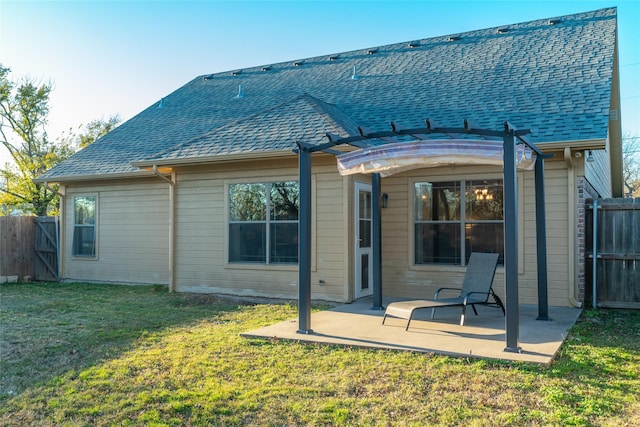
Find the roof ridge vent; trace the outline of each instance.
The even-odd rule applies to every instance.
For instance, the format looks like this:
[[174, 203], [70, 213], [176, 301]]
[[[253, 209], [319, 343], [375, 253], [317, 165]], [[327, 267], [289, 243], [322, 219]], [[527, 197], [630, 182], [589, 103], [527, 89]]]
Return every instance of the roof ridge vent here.
[[268, 66], [264, 66], [261, 68], [263, 72], [269, 71], [273, 68], [272, 67], [271, 65], [266, 65]]
[[457, 41], [461, 39], [461, 36], [459, 35], [451, 35], [453, 36], [449, 36], [446, 41], [448, 42], [452, 42]]
[[328, 58], [329, 61], [335, 61], [341, 56], [337, 54], [335, 55], [330, 55]]
[[203, 79], [206, 80], [211, 80], [213, 79], [213, 75], [212, 74], [210, 75], [204, 76]]
[[231, 73], [233, 76], [237, 76], [241, 74], [242, 74], [242, 70], [236, 70]]
[[353, 69], [353, 73], [351, 77], [352, 80], [358, 80], [359, 77], [358, 76], [356, 71], [356, 67], [354, 64]]
[[499, 27], [496, 31], [497, 34], [505, 34], [509, 32], [510, 31], [509, 27], [505, 27], [507, 26], [503, 27]]
[[418, 41], [412, 41], [408, 43], [408, 47], [411, 48], [415, 48], [420, 46], [420, 42]]
[[367, 54], [371, 55], [374, 54], [378, 53], [378, 49], [376, 48], [372, 48], [367, 50]]
[[550, 25], [555, 25], [559, 24], [563, 22], [563, 19], [560, 17], [556, 17], [558, 18], [552, 18], [547, 21], [547, 24]]
[[242, 84], [240, 84], [238, 88], [238, 92], [236, 96], [234, 97], [237, 99], [243, 98], [243, 93]]
[[304, 64], [304, 61], [302, 60], [298, 60], [300, 61], [296, 61], [292, 64], [297, 67], [298, 67]]

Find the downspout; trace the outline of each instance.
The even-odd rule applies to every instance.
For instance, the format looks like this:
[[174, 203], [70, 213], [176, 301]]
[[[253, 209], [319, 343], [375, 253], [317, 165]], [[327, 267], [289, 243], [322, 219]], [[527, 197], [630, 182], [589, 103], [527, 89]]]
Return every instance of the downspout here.
[[[63, 242], [63, 238], [64, 234], [63, 230], [59, 230], [60, 227], [62, 227], [63, 222], [56, 219], [56, 226], [57, 252], [56, 254], [58, 270], [58, 282], [63, 276], [64, 267], [63, 269], [64, 257], [61, 256], [62, 247], [64, 247]], [[45, 181], [44, 184], [45, 189], [59, 196], [60, 200], [59, 214], [59, 218], [62, 219], [64, 210], [64, 202], [65, 196], [64, 192], [61, 192], [50, 187], [48, 182]]]
[[175, 275], [175, 249], [174, 251], [175, 241], [175, 189], [176, 177], [175, 172], [171, 172], [171, 178], [168, 178], [159, 172], [156, 165], [153, 165], [152, 171], [157, 176], [170, 184], [169, 191], [169, 267], [169, 292], [176, 292]]
[[576, 204], [576, 172], [570, 147], [564, 147], [564, 159], [567, 165], [568, 173], [568, 213], [569, 247], [568, 283], [568, 299], [571, 305], [578, 308], [582, 308], [582, 303], [576, 299], [575, 295], [576, 287], [575, 281], [576, 277], [575, 271], [576, 261], [576, 226], [575, 222]]

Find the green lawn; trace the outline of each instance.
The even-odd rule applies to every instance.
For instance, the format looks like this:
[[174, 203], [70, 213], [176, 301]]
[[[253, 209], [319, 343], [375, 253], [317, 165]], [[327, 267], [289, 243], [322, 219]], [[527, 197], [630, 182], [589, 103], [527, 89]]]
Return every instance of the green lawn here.
[[241, 338], [239, 333], [297, 316], [295, 305], [246, 305], [210, 296], [167, 293], [164, 288], [101, 285], [36, 283], [0, 285], [0, 425], [275, 425], [492, 425], [640, 425], [640, 311], [586, 310], [570, 334], [557, 361], [549, 368], [528, 364], [484, 361], [402, 352], [348, 348]]

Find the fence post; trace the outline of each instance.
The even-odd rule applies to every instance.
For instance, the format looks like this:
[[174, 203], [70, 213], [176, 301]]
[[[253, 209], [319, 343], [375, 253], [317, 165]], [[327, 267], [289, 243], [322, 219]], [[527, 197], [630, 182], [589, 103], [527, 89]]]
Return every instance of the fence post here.
[[595, 310], [597, 307], [597, 254], [598, 250], [597, 246], [598, 222], [598, 202], [596, 198], [593, 199], [592, 224], [593, 225], [592, 236], [593, 241], [592, 246], [592, 305]]

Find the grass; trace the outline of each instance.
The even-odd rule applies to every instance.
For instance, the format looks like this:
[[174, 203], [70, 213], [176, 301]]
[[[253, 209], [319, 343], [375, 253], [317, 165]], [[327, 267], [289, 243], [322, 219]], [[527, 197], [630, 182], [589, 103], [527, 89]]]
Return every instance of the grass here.
[[640, 311], [585, 311], [563, 346], [558, 360], [549, 368], [529, 364], [485, 361], [403, 352], [334, 347], [272, 340], [245, 339], [239, 333], [296, 316], [296, 306], [281, 304], [245, 305], [211, 296], [167, 293], [164, 288], [77, 284], [0, 284], [0, 425], [146, 425], [150, 426], [229, 425], [562, 425], [607, 426], [640, 425]]

